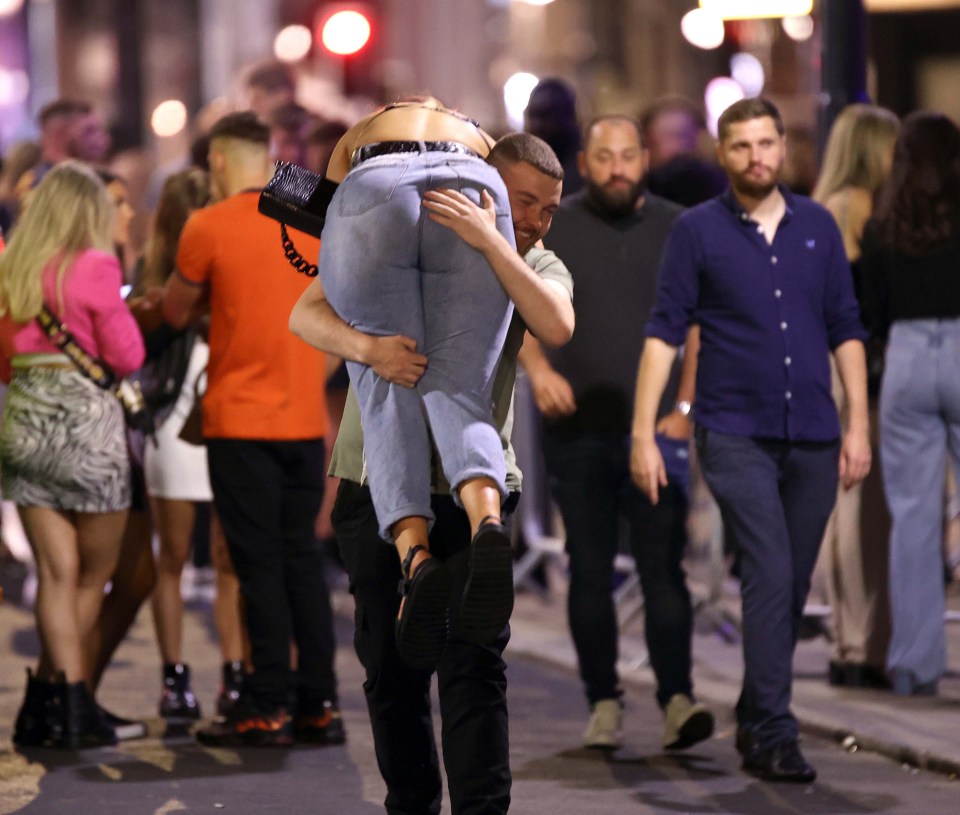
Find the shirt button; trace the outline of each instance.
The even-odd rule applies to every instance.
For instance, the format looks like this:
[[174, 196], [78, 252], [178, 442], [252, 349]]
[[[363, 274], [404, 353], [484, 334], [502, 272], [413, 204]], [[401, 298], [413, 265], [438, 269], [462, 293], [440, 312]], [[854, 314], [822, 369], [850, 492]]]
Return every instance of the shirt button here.
[[771, 263], [774, 265], [776, 265], [778, 261], [777, 257], [776, 256], [772, 256], [771, 259]]
[[783, 331], [787, 330], [788, 326], [788, 322], [784, 321], [780, 323], [780, 327]]
[[779, 299], [782, 295], [782, 291], [780, 289], [776, 289], [774, 292], [774, 296]]
[[785, 365], [787, 366], [791, 365], [792, 361], [791, 357], [787, 356], [784, 360]]
[[763, 234], [763, 228], [760, 224], [759, 226], [758, 224], [757, 229], [758, 234]]
[[786, 391], [785, 396], [786, 399], [789, 400], [792, 398], [792, 394], [791, 391]]

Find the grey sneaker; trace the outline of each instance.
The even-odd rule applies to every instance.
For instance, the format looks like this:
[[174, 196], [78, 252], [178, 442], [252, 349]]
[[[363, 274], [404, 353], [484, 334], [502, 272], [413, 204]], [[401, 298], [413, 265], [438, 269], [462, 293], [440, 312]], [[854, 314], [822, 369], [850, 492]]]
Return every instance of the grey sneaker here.
[[607, 749], [615, 749], [621, 746], [622, 706], [618, 699], [603, 699], [594, 704], [589, 722], [584, 734], [583, 743], [585, 747]]
[[665, 720], [662, 744], [665, 749], [682, 750], [710, 737], [714, 729], [714, 717], [704, 705], [693, 701], [687, 694], [678, 693], [672, 696], [664, 710]]

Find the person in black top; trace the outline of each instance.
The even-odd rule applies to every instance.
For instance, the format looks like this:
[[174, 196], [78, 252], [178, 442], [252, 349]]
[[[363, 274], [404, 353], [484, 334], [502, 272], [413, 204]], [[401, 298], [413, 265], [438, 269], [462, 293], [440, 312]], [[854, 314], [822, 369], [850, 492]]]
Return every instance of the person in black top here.
[[948, 456], [956, 474], [960, 470], [960, 130], [946, 115], [922, 112], [907, 116], [895, 147], [891, 176], [882, 190], [875, 217], [864, 232], [862, 267], [866, 322], [879, 336], [889, 336], [880, 396], [882, 470], [893, 525], [890, 542], [890, 588], [892, 635], [886, 663], [895, 694], [932, 696], [946, 667], [942, 554], [945, 462]]
[[645, 599], [645, 634], [657, 685], [657, 700], [665, 715], [664, 748], [684, 749], [712, 734], [713, 715], [693, 698], [691, 678], [692, 608], [681, 563], [686, 543], [686, 491], [692, 378], [684, 391], [674, 380], [658, 413], [658, 441], [670, 463], [670, 480], [657, 507], [630, 481], [629, 434], [636, 367], [643, 347], [645, 319], [654, 301], [660, 251], [681, 208], [643, 190], [646, 157], [637, 123], [625, 116], [602, 116], [588, 126], [585, 148], [578, 158], [587, 189], [563, 200], [546, 244], [568, 264], [576, 286], [578, 325], [572, 341], [545, 354], [531, 337], [526, 341], [520, 358], [529, 376], [536, 403], [544, 418], [544, 452], [551, 490], [563, 516], [570, 573], [568, 608], [570, 626], [591, 715], [583, 739], [587, 747], [614, 748], [621, 744], [621, 692], [616, 668], [618, 631], [612, 592], [614, 563], [620, 541], [620, 520], [625, 520]]

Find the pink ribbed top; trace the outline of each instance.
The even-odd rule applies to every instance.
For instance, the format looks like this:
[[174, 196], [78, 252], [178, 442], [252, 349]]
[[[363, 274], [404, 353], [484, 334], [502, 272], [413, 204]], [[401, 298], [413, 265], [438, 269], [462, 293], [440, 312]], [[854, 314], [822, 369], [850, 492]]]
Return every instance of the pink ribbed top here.
[[[142, 366], [145, 354], [144, 343], [138, 326], [121, 296], [122, 270], [116, 257], [106, 252], [90, 249], [81, 253], [67, 270], [62, 287], [64, 308], [60, 306], [61, 298], [57, 297], [56, 269], [53, 264], [45, 270], [43, 279], [44, 299], [53, 312], [65, 323], [77, 342], [86, 352], [103, 360], [121, 377]], [[15, 353], [58, 353], [36, 321], [29, 321], [13, 338]]]

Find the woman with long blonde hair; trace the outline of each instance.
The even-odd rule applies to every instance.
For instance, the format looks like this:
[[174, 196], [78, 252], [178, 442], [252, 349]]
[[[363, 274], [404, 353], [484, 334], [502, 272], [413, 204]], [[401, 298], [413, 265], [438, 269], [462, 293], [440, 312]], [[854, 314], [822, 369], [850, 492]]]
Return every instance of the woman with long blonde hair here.
[[140, 333], [120, 294], [122, 275], [112, 244], [114, 210], [101, 180], [82, 163], [66, 161], [53, 168], [34, 190], [0, 259], [0, 316], [7, 324], [0, 341], [12, 370], [0, 435], [0, 467], [4, 497], [16, 504], [37, 565], [38, 589], [35, 611], [42, 647], [36, 674], [28, 676], [27, 694], [15, 725], [14, 742], [23, 745], [46, 745], [73, 748], [113, 743], [116, 735], [100, 716], [85, 681], [85, 645], [101, 605], [104, 588], [116, 564], [130, 498], [130, 477], [122, 408], [114, 395], [91, 381], [54, 345], [36, 319], [45, 305], [69, 330], [84, 352], [103, 361], [120, 377], [133, 371], [143, 362], [144, 348]]
[[843, 236], [848, 259], [853, 263], [860, 257], [860, 244], [864, 226], [873, 211], [874, 198], [889, 174], [893, 155], [893, 149], [899, 130], [899, 121], [896, 115], [887, 109], [866, 104], [852, 104], [843, 109], [836, 119], [829, 134], [821, 169], [812, 197], [827, 208], [834, 215]]
[[[831, 608], [832, 655], [829, 665], [829, 682], [834, 685], [854, 687], [887, 687], [884, 668], [889, 629], [886, 595], [887, 575], [885, 551], [888, 526], [882, 500], [879, 472], [876, 468], [866, 481], [848, 490], [838, 489], [837, 503], [827, 526], [814, 584], [825, 584], [826, 599]], [[828, 137], [821, 173], [812, 196], [827, 208], [835, 218], [842, 235], [858, 298], [862, 298], [860, 267], [861, 243], [864, 227], [873, 212], [876, 195], [889, 174], [900, 120], [887, 109], [865, 104], [846, 106], [836, 119]], [[842, 421], [847, 421], [844, 390], [833, 366], [833, 393]], [[871, 369], [875, 374], [881, 355], [871, 354]], [[865, 488], [869, 512], [863, 513]]]

